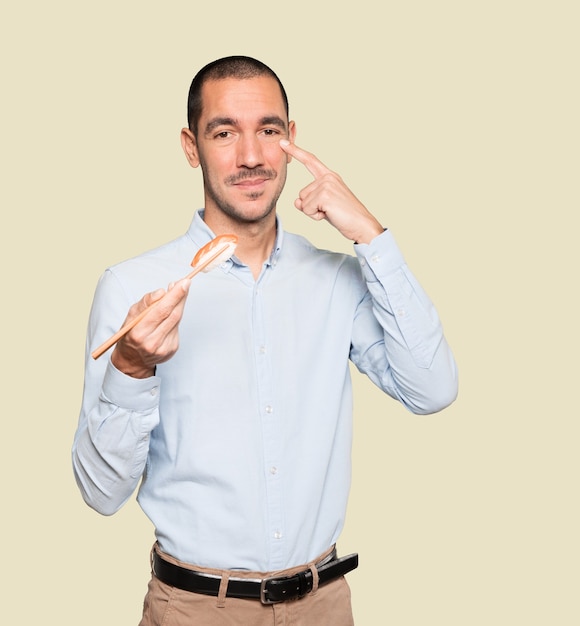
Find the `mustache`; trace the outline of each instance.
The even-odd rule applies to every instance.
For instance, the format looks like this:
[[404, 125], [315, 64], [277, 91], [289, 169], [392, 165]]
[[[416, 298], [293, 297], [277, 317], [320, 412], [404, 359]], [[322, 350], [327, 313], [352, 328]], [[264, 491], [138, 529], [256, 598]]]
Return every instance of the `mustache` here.
[[248, 170], [243, 170], [235, 174], [230, 176], [225, 179], [225, 183], [230, 185], [247, 179], [262, 178], [266, 178], [268, 179], [275, 178], [277, 174], [275, 170], [263, 168], [258, 168], [254, 169]]

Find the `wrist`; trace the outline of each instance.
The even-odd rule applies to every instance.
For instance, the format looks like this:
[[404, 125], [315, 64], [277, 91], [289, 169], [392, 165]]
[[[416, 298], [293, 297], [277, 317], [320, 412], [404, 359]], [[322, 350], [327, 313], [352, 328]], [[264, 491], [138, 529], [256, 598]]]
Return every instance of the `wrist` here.
[[370, 223], [359, 233], [353, 239], [356, 244], [366, 244], [370, 243], [373, 239], [383, 233], [385, 229], [377, 220], [373, 219], [371, 223]]
[[155, 375], [155, 366], [151, 366], [141, 362], [136, 362], [123, 356], [116, 347], [111, 356], [111, 361], [114, 367], [125, 375], [138, 379], [143, 379], [151, 377]]

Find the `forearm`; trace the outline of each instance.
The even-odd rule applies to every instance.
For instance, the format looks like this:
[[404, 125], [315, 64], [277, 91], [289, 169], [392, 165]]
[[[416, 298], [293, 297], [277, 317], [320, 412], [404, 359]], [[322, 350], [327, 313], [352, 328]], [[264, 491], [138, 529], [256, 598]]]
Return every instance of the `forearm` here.
[[[373, 342], [365, 337], [358, 343], [366, 348], [355, 356], [359, 369], [364, 370], [374, 382], [401, 402], [414, 413], [424, 414], [439, 411], [452, 403], [457, 394], [457, 371], [453, 356], [444, 336], [442, 327], [434, 306], [405, 263], [390, 233], [386, 232], [365, 246], [355, 246], [369, 291], [370, 297], [361, 305], [361, 309], [370, 308], [382, 334], [382, 340]], [[361, 333], [369, 332], [363, 326]]]
[[134, 491], [144, 470], [148, 452], [149, 434], [158, 422], [159, 380], [154, 377], [138, 380], [124, 374], [111, 364], [109, 353], [95, 360], [90, 356], [92, 351], [120, 327], [133, 298], [131, 294], [127, 294], [113, 272], [107, 270], [101, 277], [97, 286], [89, 320], [85, 353], [85, 369], [83, 397], [79, 420], [72, 451], [73, 468], [78, 485], [87, 504], [104, 514], [111, 514], [118, 510]]
[[113, 513], [122, 506], [134, 491], [145, 468], [149, 446], [150, 432], [158, 424], [158, 393], [159, 381], [155, 378], [143, 380], [130, 380], [109, 364], [100, 390], [95, 396], [89, 374], [85, 383], [85, 399], [73, 445], [73, 468], [78, 485], [87, 504], [106, 516]]
[[453, 355], [444, 337], [442, 337], [433, 354], [428, 366], [418, 365], [409, 348], [394, 338], [392, 332], [385, 329], [382, 342], [372, 347], [364, 356], [359, 367], [378, 386], [390, 395], [401, 402], [412, 413], [425, 415], [435, 413], [444, 409], [454, 401], [457, 395], [457, 370]]

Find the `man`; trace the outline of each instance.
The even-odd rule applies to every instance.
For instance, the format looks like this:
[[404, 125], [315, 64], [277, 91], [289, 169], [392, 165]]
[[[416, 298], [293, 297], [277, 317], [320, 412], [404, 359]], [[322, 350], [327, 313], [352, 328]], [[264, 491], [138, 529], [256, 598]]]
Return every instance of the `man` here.
[[[154, 301], [158, 304], [100, 360], [87, 359], [83, 405], [72, 454], [76, 479], [87, 503], [103, 514], [113, 514], [130, 497], [141, 479], [138, 501], [155, 526], [157, 541], [152, 554], [153, 571], [141, 624], [292, 624], [341, 626], [354, 623], [344, 574], [356, 566], [356, 557], [337, 559], [334, 547], [343, 525], [350, 482], [351, 394], [349, 359], [382, 389], [417, 414], [433, 413], [453, 402], [457, 392], [456, 367], [433, 306], [405, 264], [390, 232], [363, 206], [335, 173], [294, 143], [297, 128], [289, 118], [285, 90], [272, 69], [249, 57], [231, 57], [208, 64], [193, 79], [188, 102], [188, 125], [180, 135], [189, 165], [202, 168], [205, 202], [186, 234], [172, 242], [107, 270], [98, 284], [89, 323], [87, 354]], [[287, 165], [293, 158], [303, 164], [315, 178], [296, 199], [296, 208], [315, 220], [326, 220], [354, 243], [356, 257], [317, 250], [302, 237], [284, 232], [276, 214], [276, 203], [285, 183]], [[219, 234], [236, 234], [239, 241], [234, 257], [209, 273], [178, 282], [199, 248]]]

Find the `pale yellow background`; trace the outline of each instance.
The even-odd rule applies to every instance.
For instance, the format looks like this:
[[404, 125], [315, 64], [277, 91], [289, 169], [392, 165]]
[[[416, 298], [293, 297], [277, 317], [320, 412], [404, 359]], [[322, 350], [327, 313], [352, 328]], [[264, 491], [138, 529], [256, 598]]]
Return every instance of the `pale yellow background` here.
[[[7, 624], [136, 625], [147, 580], [152, 528], [133, 500], [114, 518], [102, 518], [84, 505], [73, 481], [69, 456], [81, 396], [84, 332], [95, 283], [104, 267], [182, 234], [202, 199], [200, 174], [187, 167], [178, 143], [190, 78], [203, 63], [228, 54], [251, 54], [268, 62], [286, 83], [300, 143], [338, 171], [366, 204], [392, 229], [410, 264], [437, 305], [461, 370], [461, 391], [456, 405], [436, 416], [415, 418], [356, 375], [355, 473], [348, 522], [339, 550], [360, 552], [361, 568], [350, 576], [357, 626], [580, 625], [578, 402], [578, 233], [575, 216], [579, 208], [579, 14], [574, 1], [467, 1], [238, 3], [35, 0], [3, 4], [0, 16], [1, 77], [2, 341], [1, 538], [2, 622]], [[314, 224], [292, 209], [292, 200], [310, 177], [294, 162], [280, 212], [286, 226], [329, 248], [351, 250], [327, 224]]]

